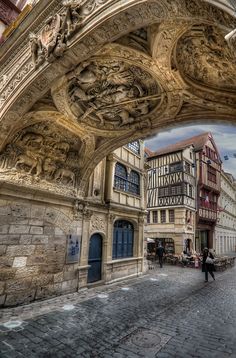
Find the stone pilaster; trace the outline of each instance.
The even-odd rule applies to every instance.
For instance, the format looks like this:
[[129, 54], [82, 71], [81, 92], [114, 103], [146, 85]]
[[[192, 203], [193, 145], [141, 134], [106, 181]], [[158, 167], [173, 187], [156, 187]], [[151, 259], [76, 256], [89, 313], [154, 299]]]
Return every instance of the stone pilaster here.
[[113, 154], [112, 154], [107, 157], [106, 168], [106, 174], [105, 193], [105, 201], [108, 202], [112, 201], [113, 191], [113, 183], [114, 179], [115, 167], [116, 160]]

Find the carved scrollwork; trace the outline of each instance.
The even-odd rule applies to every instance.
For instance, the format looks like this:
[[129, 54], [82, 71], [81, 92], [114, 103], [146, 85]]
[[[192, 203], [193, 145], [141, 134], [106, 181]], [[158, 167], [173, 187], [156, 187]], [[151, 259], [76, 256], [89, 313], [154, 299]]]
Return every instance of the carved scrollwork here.
[[113, 59], [102, 60], [98, 59], [94, 59], [89, 62], [82, 63], [72, 72], [68, 76], [69, 81], [68, 90], [68, 94], [72, 110], [79, 123], [83, 123], [96, 128], [115, 129], [120, 128], [122, 129], [128, 126], [137, 124], [141, 119], [143, 120], [160, 102], [160, 88], [158, 84], [148, 72], [139, 67], [134, 65], [130, 65], [126, 62]]

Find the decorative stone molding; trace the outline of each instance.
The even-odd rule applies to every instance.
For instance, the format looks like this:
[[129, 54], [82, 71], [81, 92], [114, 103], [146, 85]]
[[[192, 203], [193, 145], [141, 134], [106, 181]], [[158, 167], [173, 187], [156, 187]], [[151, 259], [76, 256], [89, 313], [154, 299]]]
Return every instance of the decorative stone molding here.
[[99, 217], [101, 216], [93, 215], [91, 219], [90, 228], [90, 232], [105, 232], [106, 230], [106, 224], [104, 220], [106, 218]]

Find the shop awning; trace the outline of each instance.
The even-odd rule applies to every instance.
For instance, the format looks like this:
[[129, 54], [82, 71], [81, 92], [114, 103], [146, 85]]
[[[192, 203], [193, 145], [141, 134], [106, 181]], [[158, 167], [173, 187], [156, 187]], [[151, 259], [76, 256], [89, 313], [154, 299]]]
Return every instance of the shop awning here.
[[155, 240], [151, 238], [147, 238], [147, 243], [155, 243]]

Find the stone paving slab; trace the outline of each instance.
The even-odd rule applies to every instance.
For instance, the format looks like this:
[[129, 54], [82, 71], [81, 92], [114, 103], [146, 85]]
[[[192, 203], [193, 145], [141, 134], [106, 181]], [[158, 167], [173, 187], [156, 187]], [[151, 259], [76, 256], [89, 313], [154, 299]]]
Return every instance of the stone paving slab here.
[[[236, 268], [220, 273], [216, 273], [216, 281], [204, 283], [204, 274], [199, 270], [170, 266], [166, 266], [162, 269], [157, 269], [152, 271], [147, 275], [138, 278], [107, 286], [101, 286], [81, 292], [10, 309], [1, 309], [0, 314], [0, 358], [22, 357], [27, 358], [67, 357], [96, 358], [126, 357], [131, 358], [192, 357], [211, 358], [236, 357]], [[9, 326], [9, 321], [19, 321], [16, 327]]]

